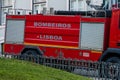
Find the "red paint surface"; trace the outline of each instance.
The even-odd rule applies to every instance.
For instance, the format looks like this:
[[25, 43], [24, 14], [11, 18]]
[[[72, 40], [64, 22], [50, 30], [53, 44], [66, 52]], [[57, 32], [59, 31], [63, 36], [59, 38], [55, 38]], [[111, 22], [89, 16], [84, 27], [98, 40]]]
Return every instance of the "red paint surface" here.
[[[102, 53], [93, 52], [90, 50], [81, 50], [71, 49], [57, 48], [43, 47], [39, 47], [40, 50], [44, 51], [44, 56], [57, 58], [60, 57], [60, 51], [62, 54], [62, 58], [73, 59], [85, 60], [89, 60], [96, 61], [100, 58], [101, 54]], [[11, 44], [5, 44], [4, 47], [5, 52], [8, 54], [19, 54], [17, 55], [22, 54], [20, 52], [22, 51], [25, 46], [26, 45], [21, 45], [13, 44], [15, 45]], [[89, 53], [89, 57], [83, 56], [84, 53]]]
[[4, 52], [8, 54], [20, 54], [24, 47], [24, 45], [18, 44], [4, 44]]
[[[61, 55], [59, 54], [60, 52], [62, 53], [62, 57], [66, 58], [79, 59], [89, 60], [96, 61], [99, 59], [102, 53], [94, 52], [93, 52], [90, 50], [73, 49], [69, 49], [67, 47], [75, 47], [79, 47], [80, 26], [80, 22], [92, 22], [105, 23], [104, 40], [103, 42], [104, 46], [103, 46], [105, 51], [108, 48], [109, 39], [110, 19], [106, 18], [89, 18], [91, 17], [86, 18], [79, 16], [53, 16], [35, 15], [25, 15], [23, 16], [9, 16], [6, 18], [11, 19], [25, 19], [26, 22], [25, 27], [24, 43], [29, 43], [34, 45], [35, 44], [39, 44], [37, 45], [39, 48], [41, 50], [45, 50], [44, 55], [50, 57], [58, 57]], [[14, 53], [16, 54], [20, 54], [20, 53], [24, 48], [27, 45], [21, 44], [9, 44], [5, 43], [4, 48], [4, 52], [12, 54]], [[34, 26], [34, 22], [45, 22], [56, 23], [71, 24], [71, 28], [52, 28], [45, 26], [47, 27], [36, 27]], [[44, 35], [61, 36], [62, 38], [62, 40], [52, 40], [40, 39], [39, 35]], [[115, 47], [115, 45], [112, 45], [116, 38], [114, 38], [110, 37], [110, 47]], [[52, 46], [50, 47], [42, 46], [38, 46], [40, 44], [50, 45], [54, 45]], [[87, 53], [90, 55], [87, 57], [82, 54]], [[60, 48], [59, 46], [63, 46], [67, 46], [66, 48]], [[113, 31], [115, 32], [110, 35], [113, 35], [117, 32]], [[117, 25], [113, 23], [110, 24], [118, 26]], [[111, 31], [116, 29], [111, 28]], [[58, 46], [54, 47], [53, 46], [55, 45], [59, 45]], [[115, 20], [116, 18], [112, 19]], [[103, 52], [105, 52], [104, 51], [100, 51]], [[118, 17], [117, 15], [116, 17]], [[43, 48], [44, 47], [46, 48]]]
[[120, 48], [120, 46], [116, 45], [119, 43], [120, 43], [120, 18], [119, 20], [120, 16], [120, 10], [113, 10], [111, 22], [110, 33], [110, 38], [109, 47], [112, 48]]
[[[26, 16], [26, 22], [25, 37], [25, 43], [31, 43], [38, 44], [36, 43], [43, 44], [52, 45], [65, 46], [69, 46], [78, 47], [79, 37], [80, 21], [80, 17], [76, 16], [70, 16], [72, 17], [64, 16], [46, 16], [38, 15], [36, 16]], [[51, 23], [55, 23], [70, 24], [71, 26], [71, 28], [52, 28], [47, 26], [45, 27], [36, 27], [34, 26], [34, 22], [42, 22]], [[61, 36], [62, 38], [62, 40], [54, 40], [40, 39], [39, 35], [40, 37], [40, 35], [44, 35]]]

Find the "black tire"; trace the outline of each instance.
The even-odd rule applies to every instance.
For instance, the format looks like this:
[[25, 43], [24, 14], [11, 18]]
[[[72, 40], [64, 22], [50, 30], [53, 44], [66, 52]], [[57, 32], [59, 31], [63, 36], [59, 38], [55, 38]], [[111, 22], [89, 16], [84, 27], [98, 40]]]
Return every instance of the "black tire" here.
[[112, 57], [108, 59], [107, 58], [106, 62], [115, 63], [116, 63], [120, 64], [120, 58], [116, 57]]
[[28, 55], [37, 56], [38, 55], [37, 51], [33, 50], [27, 50], [24, 54], [24, 55]]
[[36, 62], [37, 64], [38, 60], [37, 62], [38, 55], [37, 51], [33, 50], [27, 50], [26, 52], [22, 54], [28, 61]]
[[106, 60], [107, 64], [105, 67], [105, 73], [106, 77], [111, 78], [116, 80], [120, 80], [119, 77], [120, 75], [118, 74], [120, 74], [118, 69], [120, 68], [118, 68], [120, 63], [120, 58], [118, 57], [112, 57]]

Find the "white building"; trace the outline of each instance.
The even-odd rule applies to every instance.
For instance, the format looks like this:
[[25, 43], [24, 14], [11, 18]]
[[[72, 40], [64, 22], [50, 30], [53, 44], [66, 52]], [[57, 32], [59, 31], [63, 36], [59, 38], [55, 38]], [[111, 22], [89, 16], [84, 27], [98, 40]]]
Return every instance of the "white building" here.
[[22, 14], [21, 11], [15, 10], [17, 9], [21, 9], [32, 10], [32, 5], [31, 7], [32, 3], [32, 0], [1, 0], [1, 4], [2, 2], [1, 7], [1, 22], [4, 26], [5, 22], [5, 19], [7, 18], [5, 18], [7, 13], [14, 14], [18, 13], [19, 11], [20, 13], [21, 14]]
[[0, 54], [2, 52], [1, 49], [2, 51], [2, 47], [1, 43], [4, 43], [4, 38], [5, 30], [5, 26], [0, 26]]
[[34, 13], [41, 13], [44, 7], [48, 9], [49, 11], [50, 8], [54, 8], [54, 10], [69, 10], [69, 0], [33, 0], [33, 5]]
[[[70, 10], [73, 11], [85, 11], [94, 10], [94, 8], [89, 5], [91, 5], [101, 6], [103, 4], [103, 0], [75, 0], [70, 0]], [[87, 1], [89, 2], [90, 1], [90, 2], [88, 6]]]
[[[87, 5], [89, 4], [85, 3], [90, 0], [88, 0], [33, 0], [33, 5], [34, 13], [37, 13], [35, 12], [40, 13], [41, 13], [41, 12], [44, 6], [45, 7], [48, 9], [50, 8], [54, 8], [54, 10], [61, 10], [70, 11], [68, 10], [73, 11], [85, 11], [92, 10], [94, 9]], [[90, 1], [90, 5], [94, 5], [101, 6], [103, 2], [103, 0], [91, 0]]]

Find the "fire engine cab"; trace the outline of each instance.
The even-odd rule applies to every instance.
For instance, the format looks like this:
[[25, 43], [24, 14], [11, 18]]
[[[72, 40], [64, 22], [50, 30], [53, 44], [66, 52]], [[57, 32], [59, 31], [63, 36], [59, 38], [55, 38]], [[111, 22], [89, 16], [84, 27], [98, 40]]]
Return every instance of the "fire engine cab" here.
[[4, 54], [10, 54], [23, 55], [25, 54], [30, 55], [34, 55], [34, 56], [38, 55], [50, 57], [61, 58], [81, 59], [88, 60], [97, 61], [116, 62], [116, 63], [120, 62], [120, 9], [116, 8], [111, 9], [113, 10], [100, 10], [92, 12], [88, 11], [84, 12], [78, 11], [55, 11], [54, 14], [40, 14], [20, 15], [7, 15], [6, 18], [6, 27], [4, 48]]

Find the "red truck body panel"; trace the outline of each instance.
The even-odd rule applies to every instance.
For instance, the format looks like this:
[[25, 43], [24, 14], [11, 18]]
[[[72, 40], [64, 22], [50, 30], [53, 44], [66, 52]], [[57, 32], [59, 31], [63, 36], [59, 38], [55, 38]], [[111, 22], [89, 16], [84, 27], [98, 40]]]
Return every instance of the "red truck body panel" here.
[[[102, 52], [87, 50], [82, 50], [76, 49], [72, 49], [58, 48], [47, 47], [43, 47], [39, 46], [39, 47], [43, 52], [45, 49], [46, 53], [45, 51], [44, 56], [51, 57], [60, 58], [75, 59], [84, 60], [88, 60], [97, 61], [100, 57], [102, 54]], [[20, 55], [21, 51], [26, 47], [26, 45], [14, 44], [15, 45], [11, 44], [5, 44], [4, 46], [4, 50], [6, 51], [3, 51], [7, 54], [11, 54]], [[64, 53], [61, 55], [60, 52]]]
[[110, 27], [111, 25], [110, 30], [110, 37], [109, 42], [110, 40], [109, 45], [109, 47], [112, 48], [120, 48], [120, 10], [113, 10], [114, 13], [112, 14], [113, 16], [111, 20], [111, 24]]
[[[80, 17], [75, 16], [71, 17], [61, 16], [35, 16], [37, 17], [31, 16], [26, 16], [26, 22], [25, 33], [25, 37], [24, 42], [28, 44], [30, 43], [31, 45], [31, 43], [39, 45], [38, 44], [46, 45], [61, 46], [77, 47], [78, 47], [79, 35]], [[40, 26], [45, 23], [48, 23], [48, 25], [43, 27]], [[61, 25], [64, 25], [64, 27], [61, 27]], [[50, 23], [50, 27], [48, 27], [49, 25]], [[35, 25], [36, 23], [36, 27]], [[51, 28], [52, 27], [54, 28]]]
[[[42, 51], [44, 51], [44, 56], [51, 57], [60, 57], [64, 58], [81, 59], [88, 60], [97, 61], [105, 50], [108, 48], [109, 42], [110, 21], [112, 19], [108, 18], [104, 18], [90, 17], [72, 16], [65, 16], [47, 15], [12, 15], [8, 15], [7, 17], [8, 21], [10, 19], [20, 20], [18, 19], [24, 19], [25, 21], [24, 41], [22, 44], [16, 43], [9, 43], [5, 42], [4, 47], [4, 52], [7, 54], [20, 54], [25, 47], [28, 46], [36, 46]], [[92, 50], [82, 49], [79, 47], [80, 43], [80, 37], [81, 23], [103, 23], [104, 25], [104, 33], [103, 49], [101, 50]]]

